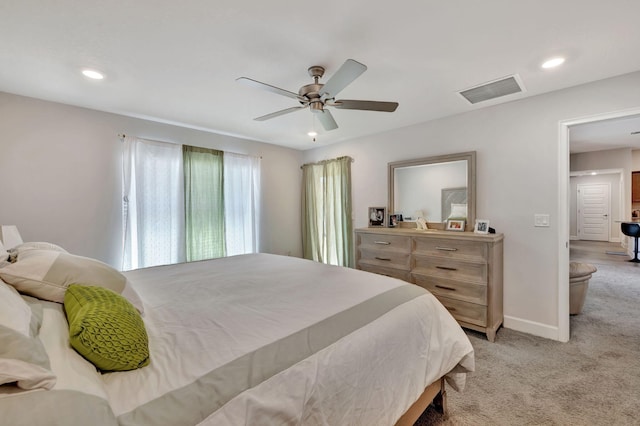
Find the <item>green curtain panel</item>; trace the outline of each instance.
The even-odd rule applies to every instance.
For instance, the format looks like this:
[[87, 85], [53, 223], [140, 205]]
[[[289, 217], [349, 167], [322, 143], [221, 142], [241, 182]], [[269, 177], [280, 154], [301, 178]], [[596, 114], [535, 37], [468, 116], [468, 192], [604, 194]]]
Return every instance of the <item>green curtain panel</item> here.
[[353, 244], [351, 185], [351, 164], [352, 160], [349, 156], [303, 166], [302, 209], [302, 226], [303, 254], [305, 258], [324, 263], [350, 267], [354, 266]]
[[183, 150], [185, 216], [186, 261], [193, 261], [222, 257], [226, 254], [225, 243], [224, 202], [223, 191], [223, 152], [209, 149], [184, 145]]

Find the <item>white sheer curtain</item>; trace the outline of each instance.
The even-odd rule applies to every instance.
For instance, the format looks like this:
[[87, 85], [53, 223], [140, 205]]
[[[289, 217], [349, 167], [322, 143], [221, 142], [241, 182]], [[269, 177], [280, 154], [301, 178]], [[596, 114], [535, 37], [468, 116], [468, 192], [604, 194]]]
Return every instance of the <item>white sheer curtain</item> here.
[[224, 198], [225, 214], [226, 256], [249, 253], [256, 253], [259, 249], [259, 225], [260, 213], [259, 208], [260, 202], [259, 198], [260, 190], [260, 158], [224, 152]]
[[151, 141], [125, 136], [123, 144], [123, 223], [124, 227], [122, 269], [127, 270], [151, 266], [181, 262], [185, 260], [184, 219], [184, 184], [182, 150], [181, 145]]

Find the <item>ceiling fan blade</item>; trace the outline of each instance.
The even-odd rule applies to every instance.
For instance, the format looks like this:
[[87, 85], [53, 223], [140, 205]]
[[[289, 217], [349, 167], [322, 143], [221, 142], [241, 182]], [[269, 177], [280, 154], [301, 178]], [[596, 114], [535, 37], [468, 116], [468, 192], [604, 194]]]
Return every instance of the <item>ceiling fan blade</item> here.
[[366, 66], [352, 59], [348, 59], [328, 81], [324, 85], [320, 94], [321, 96], [326, 95], [327, 98], [333, 98], [342, 90], [352, 82], [365, 71], [368, 70]]
[[395, 102], [367, 101], [363, 100], [338, 100], [328, 104], [336, 108], [343, 109], [364, 110], [375, 111], [390, 112], [394, 112], [397, 108], [399, 104]]
[[312, 110], [313, 113], [317, 114], [318, 119], [322, 125], [325, 130], [328, 131], [333, 130], [338, 128], [338, 126], [332, 115], [329, 110]]
[[301, 101], [305, 101], [306, 99], [296, 93], [283, 89], [264, 83], [245, 77], [240, 77], [235, 80], [246, 85], [265, 90], [281, 95], [295, 99]]
[[295, 106], [297, 107], [293, 107], [282, 110], [262, 116], [254, 119], [256, 121], [264, 121], [283, 115], [302, 109], [306, 108], [306, 106]]

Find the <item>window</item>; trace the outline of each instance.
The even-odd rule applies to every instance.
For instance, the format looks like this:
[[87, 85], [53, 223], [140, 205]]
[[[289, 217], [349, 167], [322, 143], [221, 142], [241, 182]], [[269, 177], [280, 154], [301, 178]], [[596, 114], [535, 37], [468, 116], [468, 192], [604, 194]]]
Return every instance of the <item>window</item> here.
[[260, 158], [201, 148], [125, 137], [123, 155], [123, 270], [187, 261], [207, 259], [229, 255], [258, 252], [258, 233], [260, 178]]

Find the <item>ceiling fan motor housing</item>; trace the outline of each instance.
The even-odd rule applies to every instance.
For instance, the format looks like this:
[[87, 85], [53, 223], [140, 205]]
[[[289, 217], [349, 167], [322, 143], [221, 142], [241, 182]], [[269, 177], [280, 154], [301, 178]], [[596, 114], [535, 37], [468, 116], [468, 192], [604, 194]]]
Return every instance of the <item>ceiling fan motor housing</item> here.
[[[322, 111], [323, 103], [321, 99], [320, 94], [321, 90], [324, 85], [319, 83], [313, 83], [301, 87], [298, 93], [301, 97], [308, 99], [311, 110], [318, 110]], [[300, 103], [304, 105], [306, 103], [300, 100]]]

